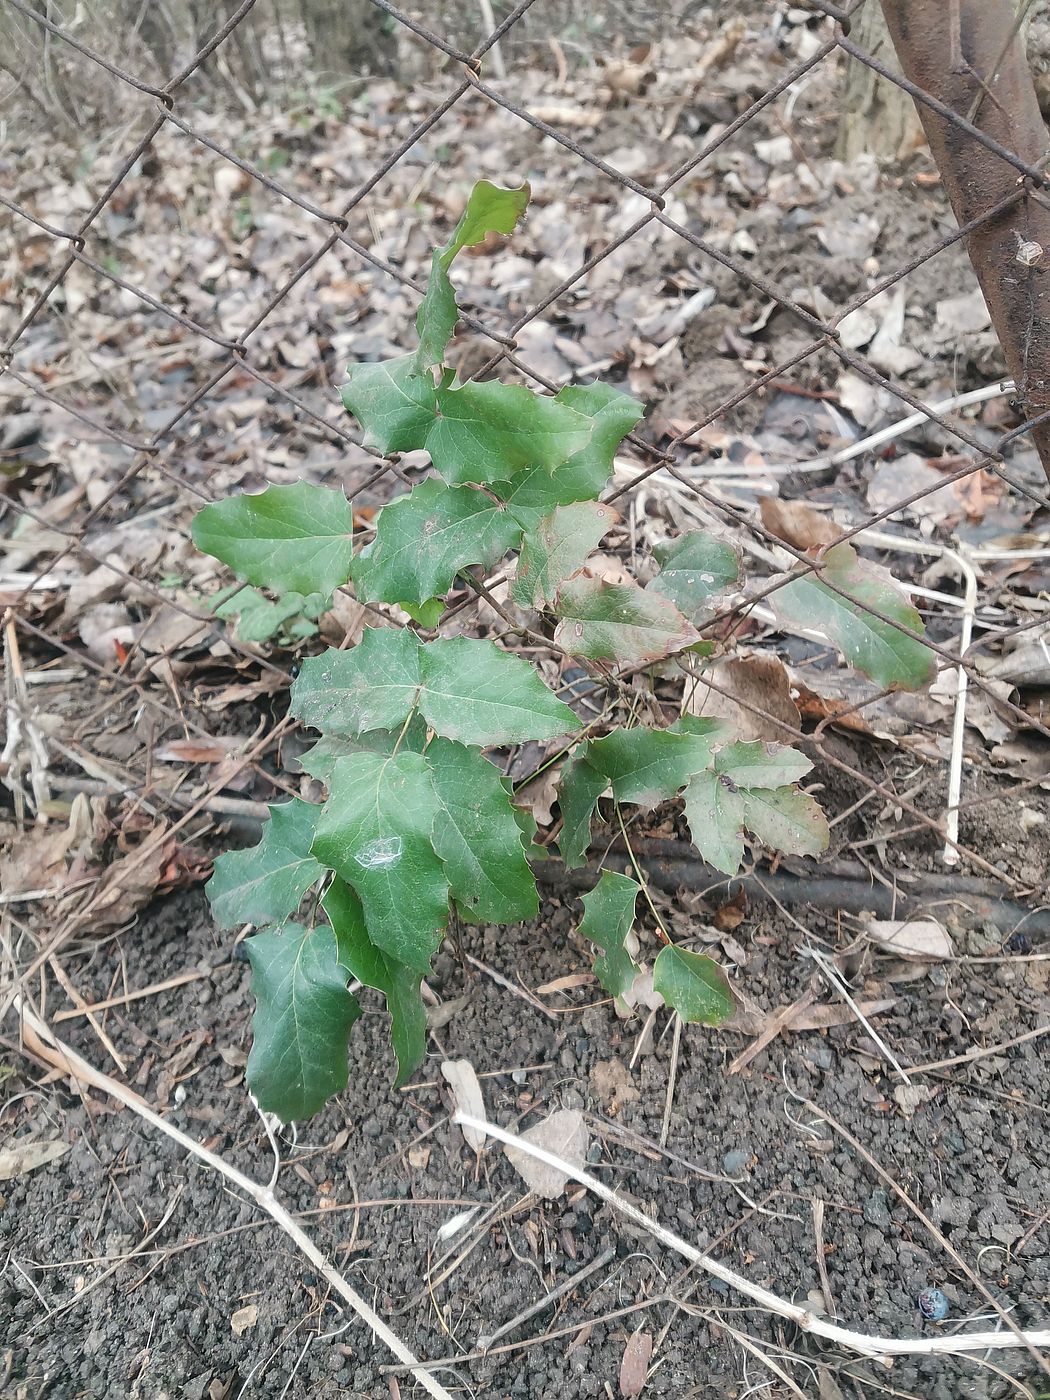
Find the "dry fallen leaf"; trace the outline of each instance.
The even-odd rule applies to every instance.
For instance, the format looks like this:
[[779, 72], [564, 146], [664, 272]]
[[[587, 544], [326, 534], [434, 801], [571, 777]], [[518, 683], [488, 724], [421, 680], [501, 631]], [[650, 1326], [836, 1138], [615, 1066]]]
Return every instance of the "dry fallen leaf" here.
[[257, 1305], [250, 1304], [232, 1313], [230, 1320], [231, 1330], [235, 1336], [240, 1337], [247, 1331], [254, 1327], [258, 1319], [259, 1310]]
[[651, 1334], [639, 1331], [631, 1335], [627, 1342], [621, 1364], [619, 1379], [620, 1395], [628, 1400], [641, 1394], [645, 1384], [649, 1362], [653, 1352], [653, 1339]]
[[[441, 1073], [448, 1083], [456, 1110], [479, 1119], [487, 1118], [481, 1087], [472, 1064], [466, 1059], [442, 1062]], [[463, 1127], [462, 1131], [465, 1139], [475, 1152], [480, 1152], [484, 1147], [486, 1139], [484, 1132], [474, 1128]]]
[[590, 1078], [596, 1090], [611, 1116], [616, 1116], [624, 1104], [638, 1100], [640, 1095], [623, 1060], [614, 1058], [597, 1062], [591, 1071]]
[[774, 656], [756, 652], [748, 654], [719, 658], [708, 664], [686, 688], [683, 708], [685, 713], [704, 717], [732, 719], [738, 738], [745, 741], [759, 740], [790, 744], [801, 727], [799, 710], [792, 698], [789, 676], [782, 662]]
[[[559, 1110], [521, 1136], [524, 1140], [548, 1151], [575, 1167], [583, 1169], [589, 1145], [589, 1136], [581, 1113], [576, 1110]], [[567, 1174], [538, 1160], [515, 1146], [507, 1145], [504, 1149], [509, 1160], [533, 1193], [553, 1201], [562, 1195], [570, 1179]]]
[[829, 516], [820, 514], [801, 502], [767, 497], [762, 499], [760, 509], [762, 523], [767, 530], [781, 540], [799, 550], [809, 550], [831, 544], [841, 536], [842, 531]]
[[70, 1144], [58, 1139], [19, 1142], [0, 1150], [0, 1181], [10, 1180], [60, 1158], [70, 1150]]
[[869, 920], [864, 925], [867, 935], [884, 950], [905, 958], [923, 961], [935, 961], [951, 958], [953, 954], [953, 945], [947, 932], [940, 923], [932, 919], [916, 919], [911, 921]]

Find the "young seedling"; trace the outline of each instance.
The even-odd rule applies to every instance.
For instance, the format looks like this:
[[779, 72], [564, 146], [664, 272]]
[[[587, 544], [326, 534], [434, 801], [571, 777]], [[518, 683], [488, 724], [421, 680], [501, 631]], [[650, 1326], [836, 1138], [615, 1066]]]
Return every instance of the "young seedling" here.
[[[535, 824], [490, 753], [529, 741], [559, 741], [567, 754], [560, 782], [560, 855], [569, 869], [584, 864], [598, 802], [645, 809], [680, 799], [693, 841], [706, 860], [729, 876], [739, 871], [747, 838], [784, 853], [816, 856], [828, 846], [828, 826], [816, 802], [799, 786], [812, 765], [791, 747], [740, 741], [724, 721], [685, 716], [665, 728], [585, 726], [526, 659], [487, 639], [423, 638], [409, 627], [371, 626], [352, 650], [327, 650], [305, 661], [291, 691], [291, 714], [320, 735], [301, 766], [327, 787], [327, 801], [278, 804], [258, 846], [220, 856], [207, 889], [218, 924], [259, 928], [247, 942], [256, 1004], [247, 1079], [261, 1106], [287, 1120], [307, 1118], [347, 1084], [347, 1036], [361, 1009], [347, 988], [351, 977], [385, 996], [401, 1085], [423, 1060], [427, 1027], [419, 990], [454, 912], [466, 923], [512, 924], [537, 914]], [[351, 505], [340, 490], [300, 482], [210, 504], [195, 517], [194, 540], [250, 586], [273, 595], [276, 616], [318, 618], [337, 589], [350, 583], [361, 601], [403, 610], [425, 631], [435, 629], [455, 582], [517, 554], [510, 597], [551, 639], [552, 650], [601, 666], [653, 667], [680, 656], [697, 666], [713, 649], [702, 626], [741, 580], [740, 557], [728, 542], [692, 531], [653, 551], [660, 570], [647, 586], [608, 582], [583, 566], [619, 515], [601, 500], [619, 444], [642, 416], [642, 405], [607, 384], [568, 386], [552, 397], [501, 381], [460, 382], [445, 361], [459, 311], [449, 269], [463, 248], [512, 232], [528, 204], [529, 188], [503, 189], [481, 180], [450, 240], [433, 254], [429, 285], [417, 317], [418, 349], [387, 362], [351, 365], [341, 399], [382, 454], [426, 450], [435, 473], [380, 510], [371, 542], [357, 549]], [[802, 615], [881, 685], [920, 686], [932, 673], [920, 618], [896, 585], [843, 544], [826, 555], [835, 588], [814, 577], [788, 581], [775, 596], [784, 616]], [[594, 974], [611, 995], [629, 1006], [641, 968], [630, 936], [641, 882], [606, 870], [585, 902], [579, 932], [595, 946]], [[716, 1026], [733, 1012], [726, 974], [710, 957], [676, 946], [663, 929], [650, 985], [685, 1021]], [[914, 638], [870, 614], [869, 607], [905, 626]]]

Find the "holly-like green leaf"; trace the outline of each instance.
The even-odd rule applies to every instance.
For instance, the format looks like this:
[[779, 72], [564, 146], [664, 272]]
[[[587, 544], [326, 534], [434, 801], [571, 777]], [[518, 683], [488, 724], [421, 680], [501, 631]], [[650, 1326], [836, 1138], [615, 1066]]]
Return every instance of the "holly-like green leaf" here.
[[740, 795], [744, 798], [744, 824], [762, 841], [771, 848], [788, 854], [817, 856], [827, 849], [830, 837], [827, 820], [815, 800], [808, 794], [790, 785], [771, 789], [741, 789]]
[[582, 565], [601, 539], [620, 517], [610, 506], [591, 501], [561, 506], [529, 528], [524, 537], [515, 578], [511, 587], [511, 598], [522, 606], [538, 609], [554, 600], [559, 585]]
[[715, 756], [714, 771], [727, 774], [740, 788], [775, 788], [792, 785], [812, 770], [812, 762], [795, 749], [773, 743], [739, 741], [722, 747]]
[[342, 403], [359, 421], [364, 429], [363, 444], [383, 454], [424, 448], [426, 435], [435, 420], [437, 409], [437, 392], [432, 378], [421, 370], [417, 354], [413, 353], [377, 363], [363, 363], [348, 367], [349, 382], [340, 388]]
[[507, 235], [512, 232], [528, 204], [531, 192], [527, 183], [517, 189], [501, 188], [481, 179], [473, 187], [465, 210], [448, 242], [433, 254], [429, 285], [417, 317], [417, 328], [420, 338], [419, 357], [422, 368], [440, 364], [455, 327], [458, 311], [454, 291], [448, 273], [452, 261], [463, 248], [481, 243], [490, 232]]
[[328, 596], [349, 579], [352, 550], [353, 511], [342, 491], [300, 482], [288, 486], [270, 486], [258, 495], [235, 495], [201, 509], [193, 520], [192, 535], [196, 547], [227, 564], [239, 577], [277, 593], [321, 594]]
[[670, 602], [635, 585], [618, 585], [582, 575], [566, 582], [558, 592], [553, 611], [561, 619], [555, 632], [554, 642], [575, 655], [595, 659], [606, 659], [635, 665], [651, 662], [670, 655], [698, 640], [698, 633]]
[[694, 845], [709, 864], [729, 875], [737, 874], [743, 859], [743, 828], [745, 813], [744, 798], [730, 778], [706, 770], [693, 775], [685, 792], [685, 813]]
[[396, 749], [421, 753], [427, 742], [427, 725], [420, 715], [415, 715], [406, 728], [371, 730], [357, 737], [340, 734], [326, 734], [300, 756], [299, 763], [303, 770], [311, 776], [326, 783], [336, 762], [341, 758], [362, 752], [372, 752], [390, 755]]
[[349, 1029], [362, 1010], [347, 988], [347, 973], [337, 960], [336, 937], [326, 925], [310, 930], [291, 923], [282, 930], [266, 929], [245, 941], [252, 970], [252, 990], [257, 1004], [252, 1023], [253, 1042], [246, 1069], [247, 1082], [262, 1109], [277, 1115], [285, 1123], [310, 1117], [346, 1085], [348, 1077], [347, 1048]]
[[462, 915], [472, 922], [512, 923], [535, 916], [539, 908], [535, 880], [527, 862], [521, 831], [499, 770], [476, 750], [443, 738], [435, 738], [427, 748], [426, 755], [440, 810], [434, 829], [434, 848], [445, 863], [446, 878]]
[[436, 471], [450, 484], [483, 483], [499, 480], [522, 467], [535, 465], [552, 472], [590, 441], [592, 426], [588, 419], [557, 399], [533, 393], [523, 386], [487, 381], [437, 389], [436, 418], [420, 444], [430, 454]]
[[278, 635], [297, 640], [316, 634], [315, 620], [329, 607], [330, 599], [320, 594], [304, 595], [294, 592], [281, 594], [275, 602], [268, 599], [255, 587], [248, 585], [224, 591], [220, 601], [211, 598], [208, 603], [216, 617], [226, 620], [237, 618], [235, 633], [239, 640], [248, 643], [261, 644]]
[[408, 355], [378, 364], [350, 366], [348, 383], [341, 388], [342, 403], [362, 422], [365, 444], [385, 453], [418, 449], [429, 452], [436, 471], [450, 484], [485, 483], [502, 479], [525, 466], [537, 466], [550, 472], [589, 443], [593, 429], [590, 420], [561, 401], [497, 381], [469, 382], [457, 388], [443, 382], [436, 386], [429, 374], [420, 371], [416, 355]]
[[587, 745], [582, 745], [563, 768], [559, 786], [559, 803], [562, 819], [562, 828], [558, 842], [565, 869], [572, 870], [584, 865], [590, 840], [590, 825], [598, 800], [610, 785], [608, 777], [591, 766], [586, 757]]
[[304, 661], [291, 690], [289, 712], [304, 723], [329, 733], [354, 737], [373, 729], [394, 729], [403, 724], [413, 707], [421, 684], [420, 665], [420, 643], [409, 629], [366, 628], [358, 645], [348, 650], [330, 649]]
[[711, 763], [713, 743], [719, 731], [713, 730], [708, 734], [639, 728], [617, 730], [603, 738], [591, 741], [586, 747], [586, 761], [607, 777], [617, 800], [635, 803], [647, 808], [674, 797], [696, 773], [706, 768]]
[[728, 541], [702, 531], [690, 531], [653, 548], [653, 554], [660, 567], [660, 572], [647, 586], [649, 590], [667, 598], [691, 621], [696, 622], [705, 611], [710, 612], [710, 603], [738, 583], [741, 576], [741, 560], [737, 547]]
[[722, 969], [709, 957], [672, 946], [662, 948], [655, 962], [653, 976], [654, 989], [687, 1023], [720, 1026], [733, 1015], [735, 1008], [734, 998], [728, 981]]
[[458, 571], [472, 564], [491, 565], [519, 542], [522, 529], [513, 516], [484, 492], [468, 487], [450, 487], [434, 479], [427, 479], [380, 511], [375, 540], [356, 556], [351, 570], [359, 598], [421, 607], [430, 600], [448, 592]]
[[445, 609], [445, 603], [443, 599], [434, 597], [427, 600], [421, 604], [417, 605], [402, 600], [400, 606], [421, 626], [428, 629], [436, 627]]
[[428, 643], [421, 650], [422, 686], [419, 703], [421, 711], [436, 733], [462, 743], [492, 746], [557, 737], [582, 727], [573, 711], [550, 691], [530, 663], [500, 650], [492, 641], [452, 637]]
[[730, 744], [715, 754], [713, 771], [693, 776], [685, 793], [685, 812], [694, 843], [708, 862], [728, 874], [736, 874], [743, 858], [743, 831], [745, 827], [772, 849], [791, 854], [817, 855], [828, 846], [829, 836], [828, 824], [815, 800], [792, 784], [811, 770], [810, 761], [793, 749], [756, 742]]
[[396, 961], [425, 973], [440, 942], [447, 920], [449, 891], [443, 865], [433, 849], [433, 831], [439, 808], [427, 763], [421, 755], [400, 751], [395, 757], [365, 752], [338, 760], [330, 774], [330, 795], [320, 815], [313, 846], [315, 856], [350, 884], [362, 900], [369, 937], [381, 950]]
[[337, 876], [322, 903], [334, 930], [340, 964], [361, 983], [382, 993], [391, 1019], [391, 1038], [399, 1066], [395, 1087], [402, 1087], [425, 1058], [427, 1026], [426, 1014], [420, 994], [421, 972], [403, 965], [390, 958], [373, 943], [368, 934], [362, 904], [354, 890]]
[[526, 523], [531, 523], [557, 506], [594, 499], [600, 494], [611, 476], [615, 452], [620, 442], [642, 416], [642, 406], [635, 400], [606, 384], [594, 383], [589, 385], [565, 386], [555, 399], [591, 421], [591, 434], [587, 444], [564, 460], [552, 474], [544, 467], [529, 464], [510, 479], [493, 484], [492, 491]]
[[309, 852], [320, 807], [295, 798], [288, 802], [269, 806], [270, 818], [257, 845], [247, 850], [226, 852], [215, 860], [214, 873], [205, 888], [217, 926], [231, 929], [249, 923], [260, 925], [282, 922], [295, 914], [305, 893], [323, 874], [323, 868]]
[[615, 997], [621, 997], [633, 984], [637, 966], [625, 948], [625, 941], [634, 921], [636, 899], [641, 887], [634, 879], [615, 872], [603, 871], [596, 887], [582, 898], [585, 914], [577, 931], [601, 948], [603, 952], [594, 959], [594, 971], [601, 985]]
[[[918, 689], [931, 681], [936, 672], [935, 655], [929, 647], [866, 610], [872, 607], [916, 634], [925, 635], [923, 620], [900, 588], [885, 570], [861, 560], [852, 546], [845, 542], [828, 549], [823, 560], [825, 582], [813, 574], [787, 581], [770, 594], [769, 600], [779, 619], [818, 631], [842, 652], [846, 660], [884, 688]], [[846, 594], [836, 592], [828, 582]]]

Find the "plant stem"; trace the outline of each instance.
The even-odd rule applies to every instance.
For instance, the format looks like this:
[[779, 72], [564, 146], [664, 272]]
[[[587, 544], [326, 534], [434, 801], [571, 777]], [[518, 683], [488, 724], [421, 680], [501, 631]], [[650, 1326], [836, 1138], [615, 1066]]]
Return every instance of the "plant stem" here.
[[627, 832], [619, 802], [614, 802], [615, 809], [623, 838], [628, 854], [644, 896], [656, 922], [659, 934], [666, 945], [670, 946], [672, 942], [665, 925], [652, 899], [647, 879], [636, 859]]

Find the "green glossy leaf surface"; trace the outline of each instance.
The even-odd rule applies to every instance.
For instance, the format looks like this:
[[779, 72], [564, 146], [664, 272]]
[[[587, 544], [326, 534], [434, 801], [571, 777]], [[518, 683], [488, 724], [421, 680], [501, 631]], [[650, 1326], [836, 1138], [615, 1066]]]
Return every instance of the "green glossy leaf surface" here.
[[592, 501], [560, 506], [527, 530], [523, 541], [515, 578], [511, 586], [511, 598], [521, 606], [540, 609], [554, 600], [559, 585], [582, 565], [606, 533], [621, 518], [612, 508]]
[[421, 371], [417, 355], [413, 353], [382, 362], [356, 364], [348, 367], [349, 382], [340, 388], [342, 403], [359, 421], [364, 429], [363, 444], [382, 453], [408, 451], [424, 447], [426, 435], [437, 414], [437, 395], [433, 379]]
[[594, 960], [594, 971], [601, 985], [615, 997], [621, 997], [633, 984], [637, 966], [625, 948], [625, 940], [633, 925], [636, 899], [641, 887], [634, 879], [615, 872], [603, 871], [596, 888], [581, 897], [585, 913], [577, 931], [603, 950]]
[[551, 474], [546, 467], [527, 465], [508, 480], [502, 480], [493, 486], [494, 493], [518, 514], [523, 523], [531, 523], [557, 506], [593, 499], [600, 495], [611, 475], [615, 453], [620, 442], [642, 416], [642, 407], [637, 401], [604, 383], [566, 387], [556, 396], [556, 402], [563, 404], [591, 421], [591, 434], [586, 444], [563, 460]]
[[569, 871], [585, 864], [590, 838], [591, 821], [598, 800], [610, 785], [607, 776], [591, 766], [584, 755], [588, 745], [583, 745], [564, 766], [559, 785], [559, 805], [563, 823], [558, 842], [564, 865]]
[[356, 737], [339, 734], [326, 734], [300, 756], [300, 764], [305, 773], [326, 783], [337, 760], [362, 752], [372, 752], [390, 755], [396, 748], [417, 753], [423, 752], [427, 738], [427, 725], [420, 715], [415, 715], [406, 729], [372, 730]]
[[829, 843], [829, 830], [826, 818], [817, 803], [810, 795], [790, 786], [769, 789], [741, 789], [745, 810], [745, 825], [770, 848], [789, 854], [816, 856], [826, 850]]
[[455, 327], [458, 313], [454, 290], [447, 274], [452, 261], [463, 248], [481, 243], [490, 232], [507, 235], [512, 232], [528, 204], [530, 193], [528, 184], [516, 189], [501, 188], [481, 179], [473, 187], [465, 210], [448, 242], [433, 254], [430, 281], [417, 317], [417, 328], [420, 338], [419, 357], [422, 368], [440, 364]]
[[198, 549], [221, 560], [247, 581], [277, 593], [322, 594], [328, 596], [349, 579], [352, 551], [353, 511], [342, 491], [300, 482], [285, 486], [271, 486], [257, 495], [235, 495], [200, 509], [193, 522], [192, 537]]
[[669, 599], [687, 619], [695, 622], [706, 612], [711, 613], [710, 603], [740, 582], [741, 574], [740, 556], [736, 547], [728, 541], [702, 531], [690, 531], [653, 548], [653, 555], [660, 567], [660, 572], [647, 586], [649, 590]]
[[215, 860], [214, 873], [205, 888], [216, 924], [223, 928], [233, 928], [248, 923], [260, 925], [282, 922], [295, 914], [305, 893], [322, 876], [323, 868], [310, 852], [319, 806], [297, 799], [269, 806], [270, 819], [258, 844], [250, 849], [226, 852]]
[[675, 796], [694, 774], [707, 767], [711, 760], [714, 735], [639, 728], [621, 729], [588, 744], [586, 758], [590, 765], [607, 776], [617, 800], [636, 803], [648, 808]]
[[560, 590], [554, 604], [554, 612], [561, 619], [555, 633], [554, 641], [572, 654], [593, 659], [603, 659], [638, 665], [661, 659], [698, 640], [697, 632], [668, 600], [633, 585], [611, 584], [595, 578], [581, 576], [567, 581]]
[[721, 968], [711, 958], [676, 947], [662, 948], [655, 962], [653, 977], [654, 988], [687, 1023], [720, 1026], [734, 1014], [735, 1002], [727, 979]]
[[391, 959], [372, 942], [369, 936], [360, 899], [346, 882], [337, 876], [322, 902], [335, 934], [339, 962], [358, 981], [383, 994], [391, 1020], [391, 1040], [399, 1064], [395, 1088], [405, 1084], [425, 1057], [427, 1026], [426, 1015], [420, 992], [422, 974]]
[[452, 637], [431, 642], [422, 649], [421, 711], [436, 733], [462, 743], [495, 746], [532, 739], [546, 739], [566, 734], [581, 727], [578, 717], [547, 688], [534, 668], [521, 658], [502, 651], [491, 641]]
[[743, 827], [745, 810], [744, 799], [735, 785], [713, 772], [700, 772], [692, 778], [685, 792], [685, 813], [694, 845], [709, 864], [729, 875], [737, 874], [743, 859]]
[[420, 643], [410, 630], [403, 628], [366, 628], [358, 645], [348, 650], [331, 649], [305, 660], [291, 690], [289, 712], [304, 723], [327, 733], [354, 737], [373, 729], [395, 729], [404, 723], [414, 705], [420, 686]]
[[499, 770], [476, 750], [443, 738], [434, 738], [425, 753], [440, 810], [434, 829], [434, 848], [444, 862], [449, 886], [463, 916], [474, 922], [512, 923], [535, 916], [539, 906], [535, 881], [526, 859], [521, 831]]
[[425, 974], [447, 924], [448, 888], [444, 868], [433, 847], [433, 831], [439, 808], [427, 764], [423, 756], [401, 751], [395, 757], [363, 752], [337, 761], [330, 774], [330, 794], [318, 822], [312, 851], [322, 863], [339, 873], [358, 894], [363, 904], [369, 937], [386, 955]]
[[491, 483], [524, 466], [538, 466], [551, 473], [571, 455], [587, 445], [592, 431], [588, 419], [554, 398], [535, 394], [523, 386], [490, 381], [437, 390], [437, 416], [419, 446], [429, 451], [436, 470], [448, 483]]
[[738, 787], [753, 788], [773, 788], [790, 785], [798, 781], [813, 769], [812, 762], [796, 749], [772, 743], [740, 741], [726, 745], [717, 752], [714, 763], [715, 771], [729, 775]]
[[338, 963], [335, 934], [325, 925], [311, 931], [291, 923], [282, 930], [265, 930], [245, 941], [252, 969], [252, 990], [257, 1004], [252, 1023], [253, 1040], [246, 1071], [248, 1085], [263, 1109], [277, 1115], [284, 1123], [307, 1118], [321, 1109], [328, 1098], [345, 1088], [348, 1077], [347, 1043], [350, 1027], [361, 1013], [359, 1005], [347, 989], [347, 971]]
[[518, 544], [522, 529], [512, 515], [483, 492], [469, 487], [450, 487], [430, 478], [416, 485], [410, 493], [385, 506], [379, 514], [375, 540], [356, 556], [351, 570], [359, 598], [420, 606], [448, 592], [458, 571], [474, 563], [489, 566]]
[[861, 560], [848, 542], [829, 548], [824, 557], [825, 577], [848, 596], [842, 596], [813, 574], [786, 582], [770, 594], [769, 602], [780, 619], [819, 631], [840, 650], [847, 661], [884, 688], [918, 689], [931, 681], [936, 673], [936, 657], [929, 647], [865, 610], [870, 607], [921, 636], [926, 630], [919, 614], [885, 570]]

